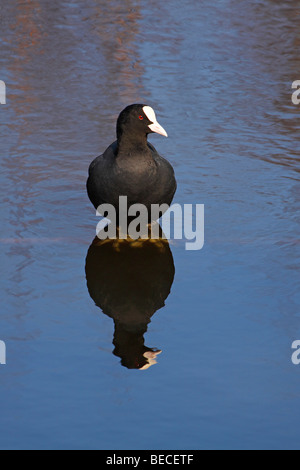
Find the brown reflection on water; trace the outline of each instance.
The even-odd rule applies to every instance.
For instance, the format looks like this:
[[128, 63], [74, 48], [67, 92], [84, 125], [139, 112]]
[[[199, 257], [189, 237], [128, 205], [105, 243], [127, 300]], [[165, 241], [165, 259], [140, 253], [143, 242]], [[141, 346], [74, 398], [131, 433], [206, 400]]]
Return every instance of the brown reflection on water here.
[[120, 107], [136, 102], [144, 101], [146, 93], [143, 87], [142, 79], [144, 70], [139, 54], [138, 46], [139, 40], [143, 35], [140, 31], [139, 20], [141, 19], [140, 2], [132, 0], [127, 0], [123, 2], [107, 2], [99, 1], [95, 7], [95, 16], [97, 19], [94, 30], [101, 42], [101, 49], [105, 59], [105, 65], [100, 72], [111, 87], [115, 87], [115, 91], [119, 96], [121, 102]]
[[300, 6], [299, 1], [293, 0], [282, 2], [271, 0], [264, 2], [249, 2], [242, 5], [234, 0], [237, 10], [244, 8], [244, 14], [236, 15], [232, 20], [233, 27], [238, 34], [242, 61], [252, 61], [252, 69], [249, 75], [249, 81], [245, 85], [245, 95], [253, 105], [253, 109], [249, 117], [249, 128], [253, 127], [252, 121], [256, 127], [252, 138], [257, 140], [266, 151], [262, 154], [258, 155], [264, 160], [274, 164], [288, 167], [299, 173], [300, 169], [299, 162], [300, 158], [299, 127], [300, 107], [292, 104], [292, 83], [296, 80], [300, 80], [300, 57], [299, 53], [300, 39], [299, 21], [300, 17]]
[[[18, 129], [21, 139], [32, 132], [30, 128], [30, 121], [27, 116], [33, 111], [34, 104], [38, 102], [38, 98], [34, 92], [34, 81], [31, 80], [32, 76], [26, 73], [26, 67], [34, 68], [32, 63], [32, 58], [44, 53], [40, 48], [40, 44], [43, 33], [40, 26], [41, 10], [40, 2], [36, 0], [29, 0], [26, 2], [18, 2], [15, 9], [11, 24], [9, 26], [10, 32], [9, 41], [11, 45], [11, 59], [8, 66], [8, 70], [10, 70], [13, 84], [10, 90], [9, 99], [10, 97], [10, 106], [13, 108], [16, 118], [20, 118]], [[14, 123], [11, 123], [14, 131]]]
[[40, 28], [41, 6], [39, 0], [29, 0], [25, 2], [17, 2], [13, 7], [9, 5], [3, 10], [7, 13], [5, 24], [6, 29], [5, 33], [6, 43], [5, 51], [9, 50], [9, 57], [7, 61], [7, 68], [10, 78], [7, 84], [8, 92], [7, 115], [11, 116], [8, 122], [8, 132], [3, 137], [2, 143], [3, 147], [2, 164], [7, 170], [4, 185], [10, 184], [10, 189], [5, 195], [4, 202], [10, 207], [10, 223], [12, 242], [7, 252], [15, 269], [14, 273], [10, 280], [10, 294], [16, 304], [21, 307], [15, 310], [23, 313], [18, 316], [24, 316], [28, 311], [26, 300], [32, 298], [33, 290], [24, 285], [27, 269], [33, 264], [32, 253], [32, 243], [27, 243], [17, 246], [14, 241], [22, 240], [27, 230], [38, 225], [44, 219], [36, 214], [32, 202], [36, 192], [33, 186], [40, 180], [31, 162], [31, 155], [22, 146], [34, 132], [30, 117], [36, 108], [38, 101], [38, 97], [34, 91], [34, 83], [31, 79], [34, 72], [28, 75], [28, 70], [33, 70], [32, 58], [38, 56], [43, 53], [40, 48], [40, 44], [43, 33]]

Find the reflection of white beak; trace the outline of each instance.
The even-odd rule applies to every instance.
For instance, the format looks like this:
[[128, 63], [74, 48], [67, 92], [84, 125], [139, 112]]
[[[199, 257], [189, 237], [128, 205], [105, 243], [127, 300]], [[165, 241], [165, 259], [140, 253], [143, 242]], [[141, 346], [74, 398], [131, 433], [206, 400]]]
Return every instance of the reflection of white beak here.
[[157, 363], [156, 358], [158, 355], [162, 353], [161, 349], [156, 351], [152, 352], [152, 351], [145, 352], [143, 356], [147, 359], [148, 359], [148, 364], [147, 364], [138, 370], [146, 370]]
[[147, 106], [146, 105], [143, 109], [144, 112], [147, 117], [152, 123], [152, 124], [148, 126], [152, 132], [157, 133], [163, 136], [168, 137], [168, 135], [164, 128], [157, 122], [156, 116], [154, 111], [151, 107]]

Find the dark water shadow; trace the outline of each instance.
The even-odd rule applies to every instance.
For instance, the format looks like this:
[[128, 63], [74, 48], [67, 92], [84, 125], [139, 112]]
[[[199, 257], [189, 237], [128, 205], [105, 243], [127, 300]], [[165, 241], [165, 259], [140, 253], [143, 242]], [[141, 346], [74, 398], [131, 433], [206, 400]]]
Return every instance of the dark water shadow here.
[[97, 306], [108, 316], [114, 320], [115, 328], [113, 343], [115, 347], [113, 354], [121, 359], [121, 364], [129, 369], [137, 369], [144, 370], [156, 363], [156, 359], [161, 350], [145, 346], [144, 336], [153, 315], [160, 309], [165, 306], [165, 302], [169, 295], [174, 280], [175, 270], [173, 256], [167, 240], [152, 240], [140, 241], [100, 240], [96, 237], [88, 251], [86, 262], [86, 276], [89, 293]]

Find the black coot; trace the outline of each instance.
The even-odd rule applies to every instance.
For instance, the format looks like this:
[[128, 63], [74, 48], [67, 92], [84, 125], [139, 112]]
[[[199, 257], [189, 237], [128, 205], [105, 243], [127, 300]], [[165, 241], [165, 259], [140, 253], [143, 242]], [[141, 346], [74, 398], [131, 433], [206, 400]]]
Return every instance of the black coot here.
[[142, 204], [146, 206], [150, 217], [152, 204], [166, 204], [171, 205], [177, 186], [173, 168], [170, 163], [159, 155], [156, 150], [147, 140], [148, 134], [157, 133], [167, 137], [166, 131], [158, 124], [154, 110], [148, 106], [140, 104], [134, 104], [123, 110], [117, 121], [117, 141], [110, 145], [106, 151], [91, 164], [89, 171], [89, 178], [87, 184], [88, 196], [96, 209], [103, 204], [110, 204], [114, 206], [118, 214], [119, 196], [128, 196], [128, 206], [135, 204]]

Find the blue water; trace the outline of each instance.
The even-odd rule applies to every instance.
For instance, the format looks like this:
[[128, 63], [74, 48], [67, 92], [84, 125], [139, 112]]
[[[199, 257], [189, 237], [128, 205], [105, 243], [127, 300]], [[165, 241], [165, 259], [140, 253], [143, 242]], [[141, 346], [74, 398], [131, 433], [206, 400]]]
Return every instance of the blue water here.
[[[0, 366], [0, 449], [299, 449], [300, 368], [291, 363], [291, 343], [300, 338], [299, 239], [300, 175], [299, 108], [291, 103], [291, 83], [299, 78], [299, 2], [221, 0], [217, 2], [187, 0], [106, 2], [99, 0], [73, 2], [31, 0], [13, 1], [0, 6], [0, 78], [7, 84], [7, 105], [0, 105], [1, 275], [0, 339], [7, 343], [7, 366]], [[87, 275], [95, 290], [91, 299], [86, 278], [86, 259], [98, 221], [84, 191], [89, 163], [115, 139], [115, 120], [125, 105], [140, 101], [153, 107], [170, 137], [151, 136], [151, 142], [174, 166], [178, 182], [177, 203], [205, 204], [205, 247], [199, 252], [187, 252], [182, 241], [171, 242], [172, 257], [153, 257], [157, 264], [145, 264], [147, 274], [169, 268], [165, 277], [149, 276], [149, 298], [158, 309], [139, 337], [147, 348], [161, 351], [153, 366], [143, 371], [126, 367], [122, 361], [127, 352], [116, 340], [114, 321], [108, 315], [109, 306], [116, 301], [115, 311], [140, 313], [133, 302], [135, 293], [111, 295], [113, 278], [104, 275], [109, 265], [107, 259]], [[104, 284], [108, 297], [103, 313], [94, 301]], [[121, 272], [128, 279], [133, 265], [124, 263]], [[162, 301], [155, 298], [166, 280]], [[172, 258], [176, 273], [172, 284]]]

